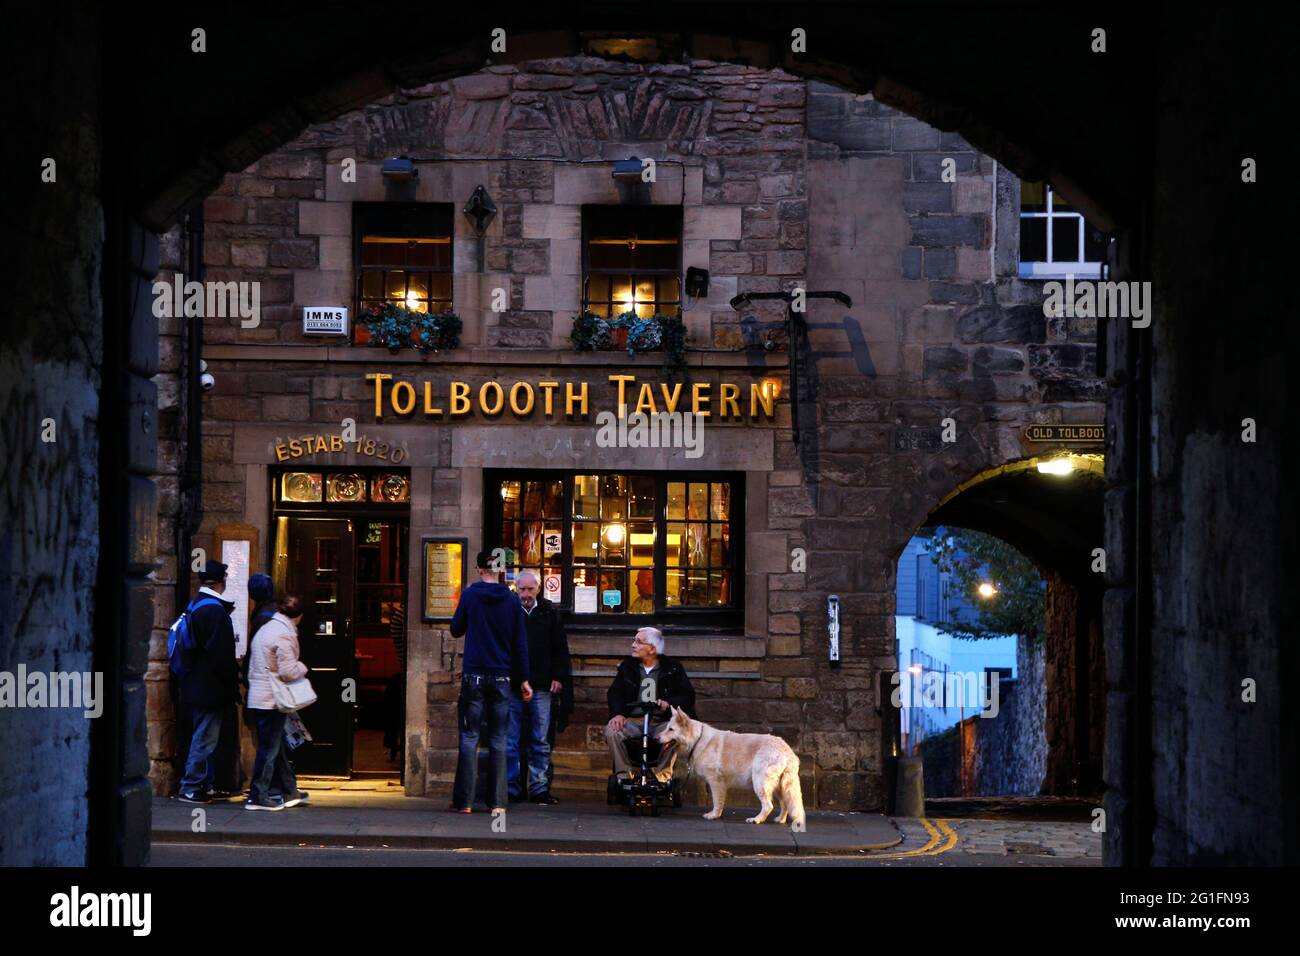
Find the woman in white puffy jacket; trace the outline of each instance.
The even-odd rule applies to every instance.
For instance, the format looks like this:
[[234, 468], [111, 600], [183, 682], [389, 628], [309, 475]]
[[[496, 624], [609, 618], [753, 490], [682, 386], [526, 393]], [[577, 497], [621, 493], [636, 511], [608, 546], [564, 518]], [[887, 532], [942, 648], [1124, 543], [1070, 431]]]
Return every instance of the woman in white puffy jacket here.
[[[290, 682], [305, 676], [310, 668], [301, 662], [297, 627], [302, 617], [302, 601], [297, 595], [286, 595], [279, 604], [277, 613], [256, 631], [249, 652], [247, 709], [250, 721], [256, 729], [257, 753], [246, 810], [280, 810], [297, 805], [308, 799], [307, 793], [298, 789], [295, 775], [289, 761], [283, 733], [288, 715], [276, 709], [271, 680]], [[271, 784], [277, 784], [283, 797], [278, 803], [270, 797]]]

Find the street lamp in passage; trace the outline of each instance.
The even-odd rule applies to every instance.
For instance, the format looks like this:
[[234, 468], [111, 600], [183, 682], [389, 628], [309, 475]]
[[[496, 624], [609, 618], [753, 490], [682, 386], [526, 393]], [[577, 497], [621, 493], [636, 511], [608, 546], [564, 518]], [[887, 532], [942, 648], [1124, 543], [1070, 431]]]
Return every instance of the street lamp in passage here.
[[1074, 470], [1074, 464], [1072, 458], [1068, 455], [1044, 461], [1039, 461], [1036, 466], [1039, 473], [1061, 476], [1070, 475]]
[[985, 581], [980, 583], [977, 587], [977, 592], [982, 599], [989, 600], [999, 592], [993, 583]]

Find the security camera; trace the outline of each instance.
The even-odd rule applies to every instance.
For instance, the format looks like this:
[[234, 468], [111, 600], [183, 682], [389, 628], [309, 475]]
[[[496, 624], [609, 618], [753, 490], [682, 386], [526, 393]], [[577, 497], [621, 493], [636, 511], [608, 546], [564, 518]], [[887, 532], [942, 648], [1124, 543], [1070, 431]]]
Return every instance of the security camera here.
[[199, 377], [200, 384], [204, 391], [209, 391], [213, 389], [216, 383], [214, 376], [210, 373], [205, 372]]
[[205, 360], [200, 359], [198, 368], [200, 373], [206, 372], [208, 368], [207, 364]]

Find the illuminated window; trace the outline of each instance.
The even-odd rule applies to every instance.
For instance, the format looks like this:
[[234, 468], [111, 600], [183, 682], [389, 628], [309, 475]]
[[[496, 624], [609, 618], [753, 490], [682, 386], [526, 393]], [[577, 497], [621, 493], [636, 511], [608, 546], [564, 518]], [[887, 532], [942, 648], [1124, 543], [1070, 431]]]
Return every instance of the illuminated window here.
[[452, 206], [443, 204], [389, 203], [356, 203], [353, 207], [356, 259], [356, 291], [357, 321], [353, 323], [358, 345], [369, 339], [360, 314], [390, 302], [403, 305], [416, 312], [441, 312], [452, 310]]
[[542, 594], [582, 619], [645, 620], [656, 614], [728, 625], [740, 623], [740, 576], [736, 517], [741, 483], [735, 476], [631, 473], [520, 473], [486, 472], [484, 547], [504, 549], [505, 579], [512, 584], [523, 569], [535, 570], [542, 579]]
[[602, 318], [613, 318], [632, 310], [641, 318], [649, 318], [657, 313], [675, 317], [680, 313], [681, 239], [681, 208], [674, 206], [585, 206], [583, 210], [583, 308]]

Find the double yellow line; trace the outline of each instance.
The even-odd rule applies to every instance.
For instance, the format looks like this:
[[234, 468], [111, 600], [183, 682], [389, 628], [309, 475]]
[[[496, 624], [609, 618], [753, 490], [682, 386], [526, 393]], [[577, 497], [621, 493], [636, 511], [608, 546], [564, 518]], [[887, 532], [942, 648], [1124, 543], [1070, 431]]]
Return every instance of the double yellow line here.
[[957, 834], [945, 819], [932, 821], [923, 817], [918, 820], [926, 829], [930, 837], [923, 846], [907, 851], [877, 853], [873, 852], [866, 855], [865, 859], [901, 859], [920, 856], [935, 856], [946, 852], [954, 848], [959, 840]]

